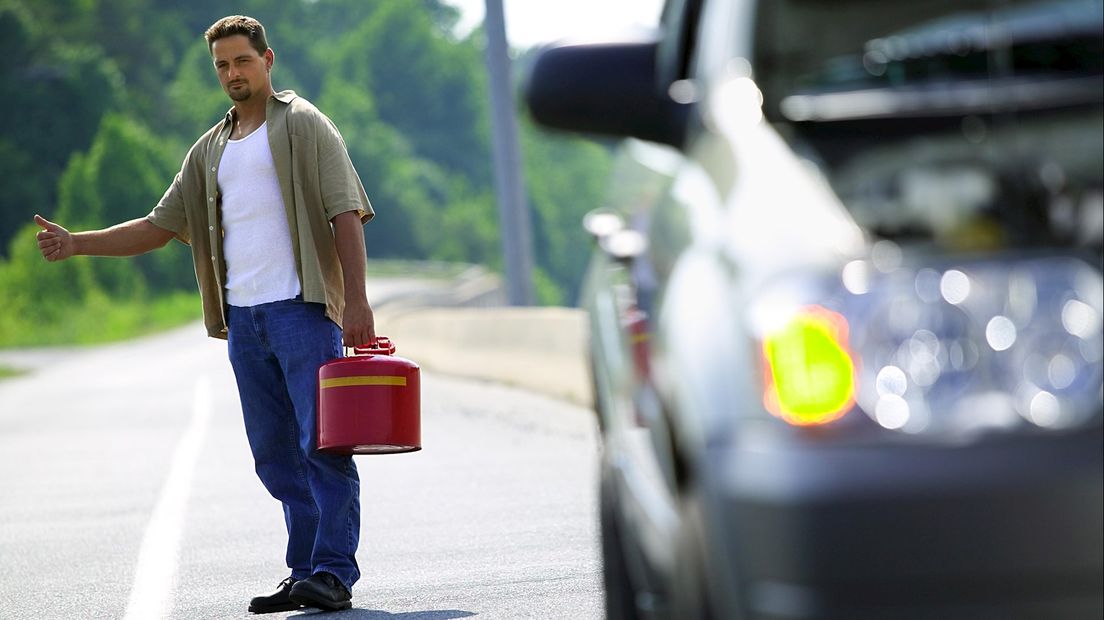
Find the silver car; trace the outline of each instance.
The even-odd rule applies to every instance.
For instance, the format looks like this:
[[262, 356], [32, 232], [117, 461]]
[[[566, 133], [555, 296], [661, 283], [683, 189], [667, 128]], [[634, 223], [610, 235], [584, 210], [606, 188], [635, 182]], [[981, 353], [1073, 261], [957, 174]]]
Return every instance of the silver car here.
[[1104, 168], [1104, 44], [1101, 1], [673, 0], [653, 39], [546, 47], [530, 67], [525, 97], [534, 120], [549, 127], [623, 139], [607, 207], [586, 217], [598, 248], [586, 276], [583, 303], [590, 313], [592, 370], [603, 441], [601, 508], [607, 603], [610, 618], [1100, 618], [1104, 611], [1104, 463], [1102, 447]]

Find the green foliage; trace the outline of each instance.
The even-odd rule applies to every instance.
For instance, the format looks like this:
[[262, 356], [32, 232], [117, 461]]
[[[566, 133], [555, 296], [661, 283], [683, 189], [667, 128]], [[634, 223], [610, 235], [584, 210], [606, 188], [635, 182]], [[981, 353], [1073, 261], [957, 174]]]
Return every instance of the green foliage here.
[[84, 304], [67, 306], [62, 319], [48, 322], [26, 317], [14, 317], [0, 324], [0, 348], [52, 345], [89, 345], [111, 342], [160, 331], [198, 320], [201, 315], [199, 294], [178, 292], [145, 302], [115, 299], [101, 293], [91, 296]]
[[375, 102], [379, 118], [407, 136], [417, 156], [432, 160], [447, 170], [460, 172], [473, 181], [489, 182], [490, 176], [489, 126], [486, 119], [485, 84], [479, 51], [469, 42], [454, 42], [438, 28], [429, 12], [410, 10], [409, 0], [381, 0], [366, 19], [340, 39], [332, 58], [323, 65], [354, 87], [370, 93]]
[[179, 135], [197, 137], [217, 123], [222, 121], [223, 116], [232, 105], [222, 90], [218, 80], [212, 69], [211, 57], [206, 43], [201, 37], [188, 48], [167, 90], [169, 105], [169, 116], [168, 120]]
[[55, 194], [52, 185], [56, 185], [56, 177], [38, 164], [27, 150], [8, 137], [0, 135], [0, 167], [4, 180], [4, 191], [0, 193], [0, 249], [5, 246], [19, 225], [26, 221], [26, 213], [41, 212], [49, 213], [51, 209], [49, 196]]
[[0, 379], [14, 377], [26, 374], [27, 371], [22, 369], [9, 367], [10, 366], [0, 365]]
[[534, 245], [535, 261], [546, 273], [548, 278], [561, 288], [561, 303], [572, 303], [576, 299], [589, 255], [590, 241], [581, 224], [586, 213], [599, 207], [611, 166], [611, 157], [604, 147], [596, 143], [551, 134], [535, 128], [525, 121], [521, 126], [521, 138], [525, 159], [525, 172], [535, 238]]
[[0, 341], [16, 336], [10, 332], [19, 331], [19, 322], [25, 320], [40, 321], [45, 324], [57, 323], [69, 315], [69, 309], [81, 306], [85, 303], [90, 292], [97, 287], [89, 259], [77, 259], [54, 263], [44, 261], [38, 251], [35, 235], [37, 228], [32, 224], [24, 226], [13, 239], [10, 248], [10, 260], [0, 265], [0, 288], [4, 293], [0, 298], [0, 327]]
[[[60, 181], [57, 220], [74, 229], [96, 229], [146, 215], [159, 198], [174, 175], [185, 150], [182, 146], [168, 147], [137, 121], [115, 114], [106, 114], [88, 152], [73, 156]], [[136, 261], [96, 260], [92, 268], [97, 282], [108, 295], [125, 298], [142, 298], [148, 285], [158, 291], [194, 289], [194, 271], [190, 264], [190, 255], [180, 244], [172, 244], [168, 250], [141, 257]]]
[[494, 267], [500, 266], [501, 262], [500, 245], [501, 241], [494, 212], [494, 194], [487, 189], [483, 195], [474, 193], [458, 183], [457, 198], [450, 203], [448, 209], [442, 210], [432, 230], [433, 244], [438, 260], [475, 262]]
[[[68, 342], [121, 335], [199, 314], [188, 248], [178, 243], [134, 260], [78, 258], [60, 263], [45, 263], [37, 251], [31, 217], [37, 212], [75, 231], [103, 227], [148, 214], [173, 178], [188, 147], [231, 107], [214, 74], [203, 30], [231, 9], [216, 0], [0, 0], [0, 164], [6, 189], [0, 196], [0, 347], [41, 341]], [[232, 11], [253, 15], [265, 23], [276, 60], [272, 78], [277, 89], [295, 88], [337, 123], [378, 215], [365, 229], [370, 257], [479, 263], [502, 270], [501, 248], [491, 166], [489, 109], [480, 33], [461, 40], [450, 31], [460, 17], [456, 9], [437, 0], [242, 0]], [[599, 205], [610, 160], [606, 149], [594, 143], [546, 135], [522, 121], [522, 143], [529, 203], [533, 213], [537, 295], [541, 303], [569, 303], [575, 298], [589, 243], [578, 227], [583, 214]]]
[[96, 228], [145, 215], [162, 194], [178, 168], [185, 149], [178, 146], [169, 148], [150, 133], [140, 122], [121, 115], [110, 113], [103, 117], [91, 146], [86, 154], [78, 154], [71, 159], [60, 181], [57, 217], [76, 227]]
[[416, 257], [423, 248], [417, 223], [425, 220], [432, 199], [422, 173], [433, 165], [417, 159], [407, 139], [395, 129], [378, 119], [373, 99], [367, 91], [353, 88], [344, 80], [333, 78], [326, 80], [317, 103], [331, 118], [341, 130], [351, 157], [377, 214], [376, 219], [365, 228], [367, 246], [370, 255], [384, 257]]
[[4, 247], [20, 225], [36, 212], [51, 213], [56, 196], [57, 178], [72, 153], [85, 148], [98, 126], [101, 115], [121, 102], [124, 79], [113, 59], [106, 57], [95, 41], [56, 36], [69, 28], [60, 24], [54, 29], [52, 24], [36, 20], [35, 11], [44, 12], [48, 3], [14, 2], [9, 0], [0, 4], [0, 88], [4, 95], [0, 100], [0, 168], [3, 172], [5, 192], [0, 192], [0, 247]]
[[538, 305], [551, 305], [549, 306], [562, 305], [564, 302], [564, 293], [561, 286], [552, 280], [544, 270], [538, 267], [534, 270], [533, 279], [534, 291]]
[[106, 342], [160, 330], [198, 319], [201, 313], [198, 293], [178, 291], [150, 299], [144, 294], [144, 284], [139, 278], [139, 290], [128, 295], [109, 295], [99, 282], [94, 267], [99, 263], [128, 264], [123, 261], [103, 261], [82, 256], [53, 264], [42, 260], [35, 241], [36, 227], [32, 224], [21, 228], [11, 243], [9, 260], [0, 262], [0, 307], [0, 347], [25, 346], [52, 344], [88, 344]]

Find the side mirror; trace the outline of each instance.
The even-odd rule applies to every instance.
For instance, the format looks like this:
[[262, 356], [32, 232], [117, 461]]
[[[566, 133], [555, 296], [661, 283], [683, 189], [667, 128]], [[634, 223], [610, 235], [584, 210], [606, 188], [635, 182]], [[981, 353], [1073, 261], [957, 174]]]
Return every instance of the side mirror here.
[[599, 247], [609, 256], [619, 262], [626, 264], [630, 263], [645, 253], [648, 247], [648, 239], [640, 232], [633, 229], [623, 229], [604, 238], [599, 241]]
[[599, 248], [608, 256], [619, 262], [628, 263], [634, 260], [646, 251], [648, 246], [647, 238], [639, 231], [626, 227], [624, 219], [619, 215], [603, 208], [586, 213], [583, 220], [583, 226], [596, 242]]
[[537, 123], [550, 128], [615, 137], [633, 137], [681, 148], [685, 140], [689, 115], [689, 105], [676, 102], [668, 94], [666, 85], [658, 83], [656, 64], [657, 42], [574, 44], [549, 47], [540, 51], [535, 59], [526, 84], [525, 99], [532, 117]]
[[600, 208], [586, 214], [583, 219], [583, 227], [586, 232], [590, 234], [593, 239], [597, 241], [616, 233], [625, 228], [624, 219], [619, 215], [605, 208]]

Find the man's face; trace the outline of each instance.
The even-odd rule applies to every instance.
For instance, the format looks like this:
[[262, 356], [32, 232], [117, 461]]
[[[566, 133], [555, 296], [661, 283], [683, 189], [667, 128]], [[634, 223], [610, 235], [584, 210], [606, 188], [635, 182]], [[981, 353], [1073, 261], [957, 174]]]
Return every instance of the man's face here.
[[269, 73], [273, 60], [273, 53], [270, 48], [262, 56], [251, 46], [248, 38], [243, 35], [232, 35], [215, 40], [212, 45], [212, 56], [217, 75], [224, 90], [233, 101], [244, 101], [258, 93], [264, 93], [269, 82]]

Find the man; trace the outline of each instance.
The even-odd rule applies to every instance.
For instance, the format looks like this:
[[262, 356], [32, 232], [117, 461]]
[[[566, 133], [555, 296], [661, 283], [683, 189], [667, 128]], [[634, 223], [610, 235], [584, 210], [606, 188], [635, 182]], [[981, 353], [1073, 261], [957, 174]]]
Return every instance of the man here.
[[271, 81], [274, 53], [268, 46], [263, 25], [248, 16], [229, 16], [213, 24], [205, 34], [218, 78], [234, 107], [192, 146], [171, 186], [149, 215], [102, 230], [74, 233], [37, 215], [39, 249], [49, 262], [77, 255], [132, 256], [163, 247], [174, 237], [191, 246], [208, 335], [228, 339], [228, 352], [238, 386], [246, 432], [261, 482], [283, 506], [288, 535], [286, 558], [291, 573], [273, 593], [253, 598], [248, 610], [258, 613], [293, 610], [305, 605], [337, 610], [350, 607], [351, 588], [360, 576], [355, 556], [359, 538], [359, 477], [351, 457], [322, 454], [316, 450], [316, 390], [319, 365], [342, 355], [342, 346], [366, 345], [375, 339], [373, 313], [365, 293], [365, 246], [362, 226], [374, 213], [337, 130], [328, 118], [292, 91], [274, 92]]

